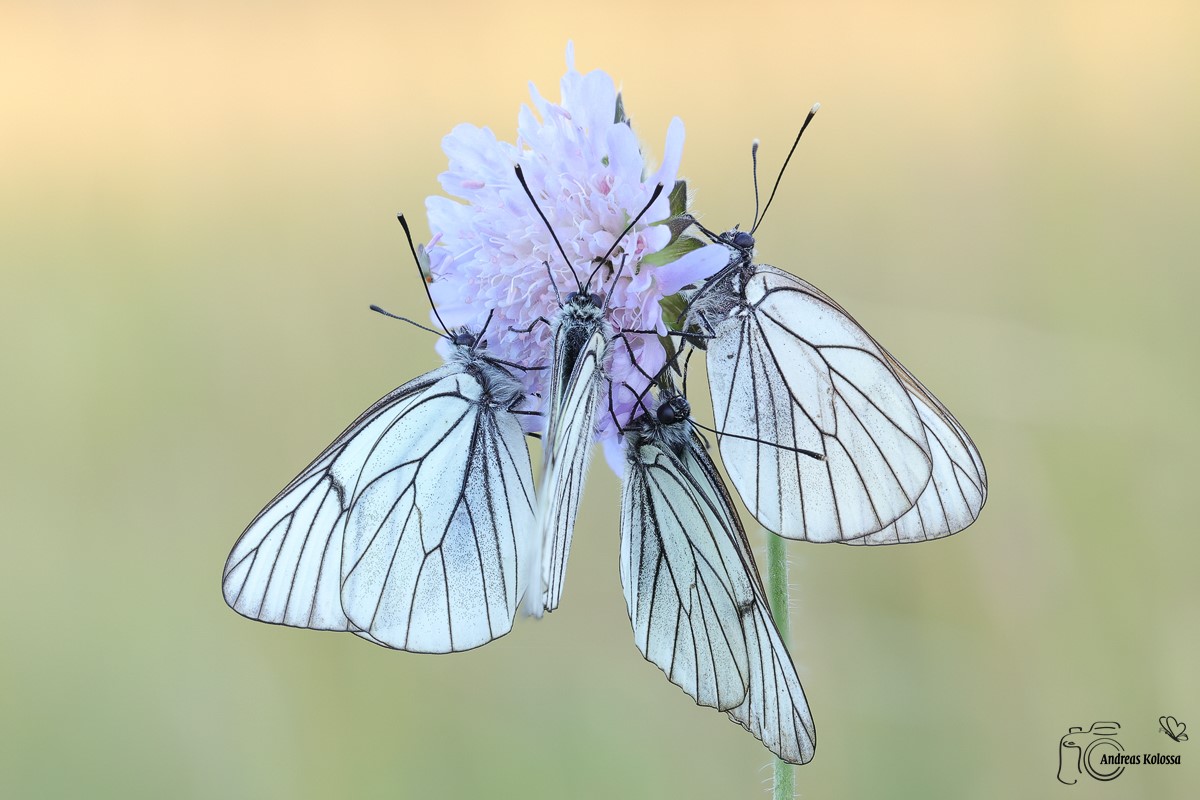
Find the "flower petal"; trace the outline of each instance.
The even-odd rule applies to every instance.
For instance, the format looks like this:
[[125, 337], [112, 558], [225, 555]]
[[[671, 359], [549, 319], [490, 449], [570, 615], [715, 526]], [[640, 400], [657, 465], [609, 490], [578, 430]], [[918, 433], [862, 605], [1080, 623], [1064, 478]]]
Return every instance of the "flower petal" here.
[[708, 278], [727, 265], [730, 251], [724, 245], [710, 244], [685, 254], [678, 259], [655, 269], [653, 274], [657, 282], [657, 293], [664, 297], [669, 297], [688, 285]]

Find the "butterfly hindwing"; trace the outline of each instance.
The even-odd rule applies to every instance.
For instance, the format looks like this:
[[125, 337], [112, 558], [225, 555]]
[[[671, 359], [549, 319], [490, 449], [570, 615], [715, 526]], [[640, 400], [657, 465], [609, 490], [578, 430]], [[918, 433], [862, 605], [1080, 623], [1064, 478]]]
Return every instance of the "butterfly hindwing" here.
[[905, 368], [888, 354], [889, 358], [908, 389], [918, 410], [929, 442], [932, 459], [932, 477], [917, 503], [894, 523], [877, 532], [845, 542], [849, 544], [889, 544], [922, 541], [948, 536], [969, 526], [978, 516], [986, 500], [987, 478], [983, 463], [970, 437], [948, 410]]
[[452, 652], [474, 648], [509, 632], [523, 588], [518, 563], [532, 524], [532, 481], [522, 430], [513, 415], [499, 412], [484, 400], [480, 383], [471, 376], [457, 373], [433, 384], [377, 439], [356, 480], [353, 507], [347, 519], [342, 561], [342, 605], [353, 625], [390, 647], [419, 652]]

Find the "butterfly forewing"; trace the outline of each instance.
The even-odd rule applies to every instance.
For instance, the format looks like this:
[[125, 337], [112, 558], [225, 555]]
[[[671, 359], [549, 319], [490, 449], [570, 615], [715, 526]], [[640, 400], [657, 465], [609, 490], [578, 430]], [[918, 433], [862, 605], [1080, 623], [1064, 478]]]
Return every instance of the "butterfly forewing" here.
[[700, 704], [723, 710], [784, 760], [803, 764], [812, 758], [815, 734], [811, 718], [795, 669], [777, 632], [743, 530], [712, 462], [693, 435], [678, 454], [661, 440], [627, 442], [628, 458], [623, 487], [622, 510], [621, 575], [636, 642], [643, 655]]
[[342, 560], [342, 606], [353, 625], [390, 647], [421, 652], [450, 652], [474, 648], [508, 632], [522, 591], [518, 559], [532, 522], [532, 482], [522, 432], [514, 416], [489, 404], [474, 376], [452, 375], [429, 387], [377, 440], [359, 474], [353, 506], [347, 520]]
[[648, 660], [662, 668], [669, 678], [702, 704], [727, 711], [743, 703], [749, 682], [748, 647], [741, 618], [751, 612], [755, 598], [752, 582], [736, 551], [720, 544], [731, 524], [720, 505], [711, 503], [695, 480], [672, 455], [654, 446], [641, 446], [636, 455], [638, 462], [629, 469], [623, 492], [621, 571], [637, 645]]
[[[603, 375], [603, 361], [609, 339], [603, 325], [598, 323], [587, 327], [573, 323], [565, 313], [555, 335], [555, 358], [551, 381], [552, 391], [538, 504], [537, 536], [542, 548], [540, 578], [544, 591], [527, 605], [535, 615], [556, 609], [561, 598], [574, 525], [589, 465], [594, 438], [595, 417]], [[571, 340], [576, 338], [583, 343], [580, 347]]]

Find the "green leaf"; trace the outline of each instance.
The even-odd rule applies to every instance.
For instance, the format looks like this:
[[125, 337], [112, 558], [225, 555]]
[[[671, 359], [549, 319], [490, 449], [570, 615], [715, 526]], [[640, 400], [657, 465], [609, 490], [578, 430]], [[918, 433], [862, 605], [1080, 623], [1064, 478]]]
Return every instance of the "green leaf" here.
[[688, 198], [686, 180], [677, 180], [672, 189], [669, 196], [671, 217], [678, 217], [684, 214], [687, 210]]
[[675, 359], [675, 348], [674, 341], [668, 336], [658, 336], [659, 342], [663, 346], [666, 356], [666, 363], [669, 364]]
[[684, 237], [680, 236], [660, 251], [648, 255], [642, 258], [641, 265], [661, 266], [674, 261], [688, 253], [705, 246], [706, 242], [692, 237]]
[[616, 99], [614, 123], [624, 123], [628, 124], [628, 119], [625, 113], [622, 94], [618, 92]]
[[673, 328], [683, 317], [687, 307], [687, 303], [679, 293], [666, 297], [662, 298], [659, 303], [663, 313], [663, 319], [668, 328]]

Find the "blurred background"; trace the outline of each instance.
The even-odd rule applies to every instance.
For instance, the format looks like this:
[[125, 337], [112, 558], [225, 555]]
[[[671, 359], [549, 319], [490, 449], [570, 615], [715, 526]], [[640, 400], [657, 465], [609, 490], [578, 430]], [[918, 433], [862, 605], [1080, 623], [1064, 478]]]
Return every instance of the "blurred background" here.
[[[819, 730], [816, 760], [797, 772], [802, 797], [1186, 797], [1200, 784], [1200, 740], [1176, 745], [1158, 731], [1158, 716], [1171, 713], [1200, 731], [1197, 492], [1196, 254], [1200, 180], [1200, 12], [1194, 2], [906, 3], [607, 4], [570, 10], [559, 4], [22, 3], [0, 5], [0, 342], [3, 538], [0, 566], [0, 795], [8, 797], [765, 797], [770, 782], [769, 751], [721, 714], [695, 706], [634, 648], [617, 572], [617, 481], [598, 458], [591, 473], [562, 609], [481, 650], [443, 658], [390, 652], [350, 637], [247, 622], [224, 605], [218, 581], [227, 551], [260, 506], [370, 402], [437, 362], [429, 337], [367, 311], [372, 301], [415, 318], [427, 313], [394, 213], [405, 211], [426, 240], [423, 206], [446, 162], [439, 139], [460, 121], [486, 125], [511, 142], [529, 80], [555, 100], [567, 39], [575, 41], [579, 69], [612, 73], [649, 154], [659, 154], [672, 115], [688, 125], [683, 167], [703, 221], [719, 230], [752, 217], [748, 144], [760, 136], [764, 181], [772, 178], [810, 104], [823, 103], [759, 235], [760, 255], [829, 291], [936, 392], [971, 432], [988, 465], [992, 493], [980, 520], [964, 534], [930, 545], [869, 549], [791, 544], [794, 654]], [[1114, 782], [1057, 783], [1059, 737], [1099, 720], [1120, 722], [1126, 752], [1183, 753], [1180, 767], [1131, 767]]]

